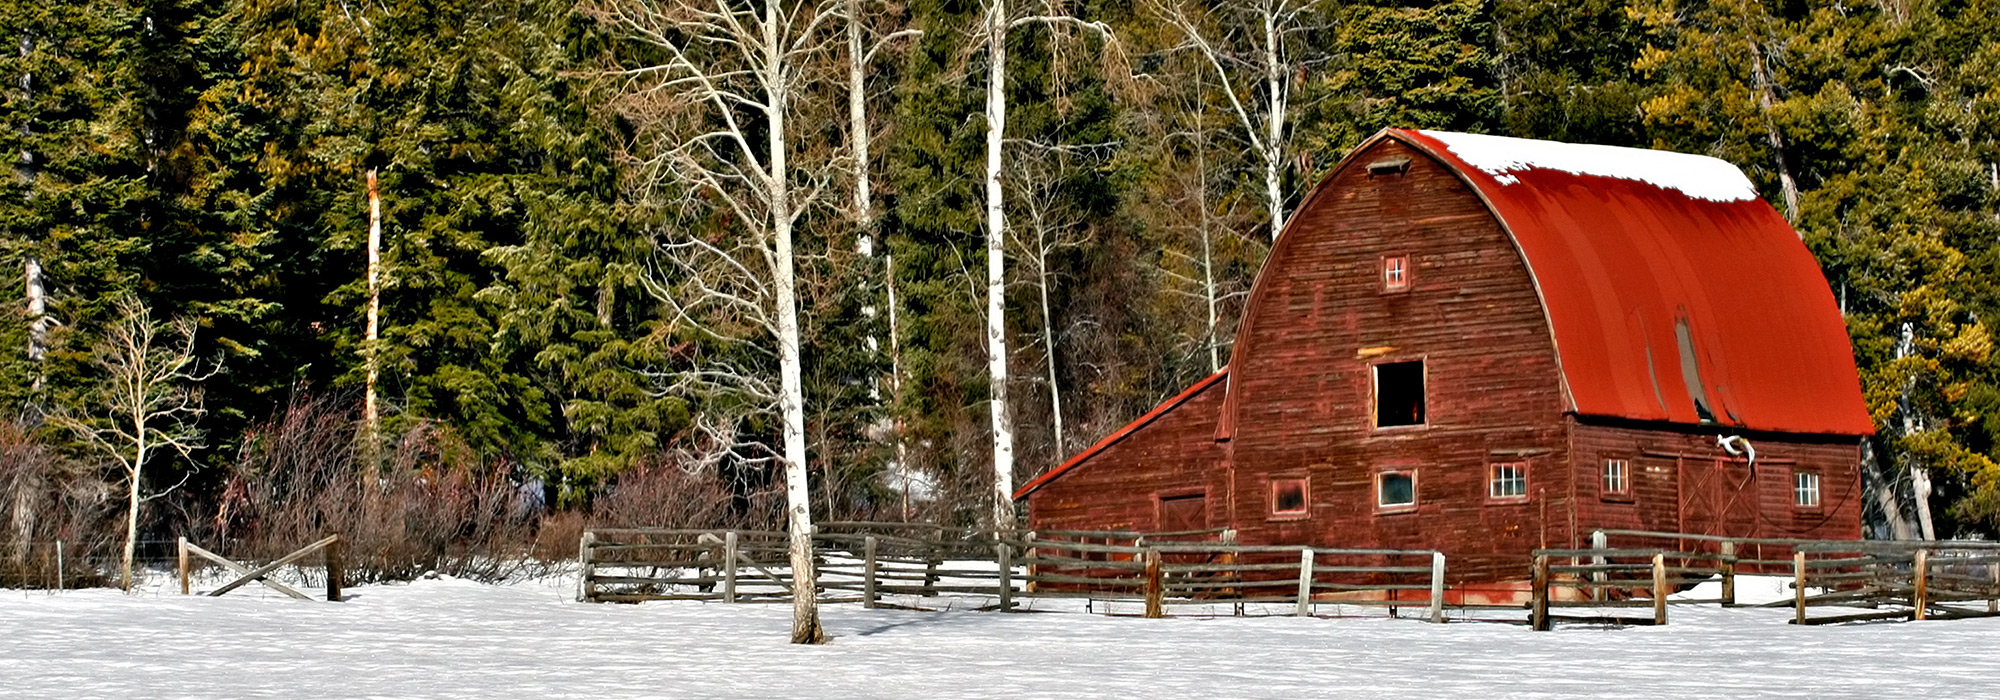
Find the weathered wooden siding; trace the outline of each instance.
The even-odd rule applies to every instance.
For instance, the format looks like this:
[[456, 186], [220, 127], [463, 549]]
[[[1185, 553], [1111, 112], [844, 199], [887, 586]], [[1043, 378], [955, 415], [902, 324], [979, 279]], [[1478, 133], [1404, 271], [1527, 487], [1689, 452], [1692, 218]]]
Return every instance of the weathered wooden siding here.
[[[1587, 420], [1574, 425], [1575, 477], [1579, 486], [1578, 517], [1582, 531], [1609, 528], [1768, 538], [1859, 539], [1863, 501], [1858, 437], [1746, 433], [1759, 458], [1755, 470], [1718, 447], [1716, 430], [1670, 424], [1594, 423]], [[1608, 459], [1630, 459], [1638, 488], [1631, 499], [1607, 498], [1602, 487], [1601, 468]], [[1821, 506], [1815, 509], [1794, 507], [1793, 475], [1796, 470], [1810, 470], [1820, 474]], [[1695, 490], [1707, 487], [1709, 500]]]
[[1029, 498], [1030, 526], [1038, 530], [1069, 529], [1157, 531], [1169, 528], [1161, 519], [1160, 497], [1205, 495], [1207, 504], [1204, 528], [1215, 527], [1216, 504], [1223, 496], [1221, 489], [1211, 489], [1209, 481], [1219, 476], [1220, 450], [1212, 437], [1227, 382], [1218, 381], [1125, 437], [1103, 448], [1069, 473], [1035, 491]]
[[[1354, 159], [1288, 227], [1253, 295], [1231, 364], [1238, 392], [1227, 456], [1234, 470], [1235, 506], [1228, 519], [1247, 543], [1442, 549], [1452, 560], [1453, 578], [1519, 576], [1525, 553], [1536, 546], [1571, 542], [1565, 422], [1553, 342], [1527, 269], [1505, 233], [1480, 200], [1440, 163], [1393, 140], [1384, 140]], [[1426, 361], [1427, 426], [1383, 429], [1371, 427], [1372, 366], [1377, 362], [1420, 359]], [[1393, 468], [1416, 469], [1418, 506], [1409, 512], [1384, 512], [1376, 507], [1375, 472]], [[1311, 511], [1303, 518], [1272, 517], [1268, 482], [1297, 474], [1309, 478]], [[1488, 466], [1505, 460], [1529, 463], [1528, 499], [1501, 502], [1488, 499]], [[1379, 281], [1381, 259], [1392, 254], [1410, 256], [1411, 289], [1385, 293]], [[1406, 173], [1370, 176], [1366, 164], [1396, 157], [1411, 160]]]

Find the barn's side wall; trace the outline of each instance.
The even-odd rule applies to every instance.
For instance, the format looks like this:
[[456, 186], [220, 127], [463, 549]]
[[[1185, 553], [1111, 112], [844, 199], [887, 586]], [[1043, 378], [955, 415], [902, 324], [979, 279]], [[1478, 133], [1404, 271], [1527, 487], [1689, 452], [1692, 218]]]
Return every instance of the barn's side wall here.
[[[1858, 437], [1750, 433], [1743, 435], [1756, 450], [1757, 464], [1753, 470], [1742, 458], [1729, 455], [1717, 445], [1717, 432], [1699, 427], [1584, 420], [1573, 427], [1577, 482], [1580, 486], [1578, 516], [1581, 530], [1626, 529], [1763, 538], [1860, 539], [1863, 499]], [[1628, 460], [1634, 488], [1630, 495], [1606, 494], [1603, 483], [1604, 462], [1615, 459]], [[1794, 473], [1803, 470], [1819, 474], [1821, 503], [1818, 507], [1795, 506]]]
[[1210, 521], [1201, 527], [1222, 527], [1212, 521], [1216, 501], [1223, 497], [1222, 486], [1210, 484], [1221, 477], [1219, 450], [1213, 436], [1227, 380], [1218, 381], [1109, 446], [1028, 496], [1030, 528], [1041, 530], [1121, 530], [1158, 531], [1169, 529], [1160, 520], [1159, 496], [1206, 496]]
[[[1441, 549], [1450, 559], [1453, 579], [1520, 578], [1529, 549], [1572, 542], [1566, 422], [1555, 348], [1530, 275], [1513, 244], [1481, 200], [1440, 163], [1394, 140], [1383, 140], [1353, 159], [1289, 225], [1250, 303], [1231, 369], [1239, 391], [1227, 454], [1234, 469], [1234, 508], [1228, 517], [1245, 543]], [[1427, 426], [1374, 429], [1371, 413], [1374, 363], [1421, 359], [1427, 363]], [[1377, 508], [1376, 473], [1387, 468], [1417, 470], [1416, 509], [1396, 513]], [[1312, 507], [1305, 517], [1272, 516], [1271, 479], [1307, 476]], [[1527, 499], [1489, 499], [1488, 468], [1499, 461], [1529, 464]], [[1382, 258], [1409, 255], [1413, 286], [1406, 292], [1383, 291], [1380, 281]], [[1409, 158], [1407, 173], [1370, 176], [1368, 163]]]

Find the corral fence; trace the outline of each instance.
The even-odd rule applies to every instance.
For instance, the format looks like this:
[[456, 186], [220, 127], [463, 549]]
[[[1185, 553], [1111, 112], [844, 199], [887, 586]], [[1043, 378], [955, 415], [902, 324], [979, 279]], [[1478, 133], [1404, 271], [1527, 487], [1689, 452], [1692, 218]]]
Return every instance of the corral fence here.
[[[952, 595], [986, 596], [997, 600], [986, 609], [1019, 610], [1022, 599], [1082, 599], [1088, 604], [1122, 602], [1142, 605], [1145, 617], [1159, 617], [1180, 606], [1222, 607], [1239, 616], [1275, 604], [1295, 615], [1313, 615], [1318, 604], [1329, 604], [1422, 609], [1426, 620], [1443, 620], [1445, 559], [1432, 550], [1345, 549], [1239, 545], [1230, 530], [1147, 533], [1120, 531], [995, 532], [903, 523], [828, 522], [815, 529], [814, 546], [822, 601], [859, 602], [868, 607], [914, 607], [896, 600]], [[790, 572], [784, 533], [764, 531], [625, 529], [586, 530], [581, 541], [579, 601], [602, 602], [689, 599], [748, 602], [789, 600]]]
[[[1545, 631], [1558, 622], [1666, 625], [1669, 605], [1717, 604], [1737, 607], [1737, 577], [1742, 574], [1789, 575], [1792, 598], [1758, 604], [1763, 607], [1794, 607], [1794, 624], [1822, 624], [1876, 620], [1974, 617], [2000, 614], [2000, 543], [1949, 541], [1847, 541], [1736, 537], [1627, 530], [1595, 531], [1590, 549], [1536, 549], [1532, 562], [1529, 625]], [[1715, 596], [1669, 596], [1707, 582], [1718, 583]], [[1812, 616], [1812, 607], [1867, 608], [1875, 611]], [[1622, 608], [1647, 608], [1651, 615], [1616, 614]], [[1984, 601], [1984, 611], [1965, 606]], [[1581, 610], [1584, 614], [1563, 614], [1563, 610]]]

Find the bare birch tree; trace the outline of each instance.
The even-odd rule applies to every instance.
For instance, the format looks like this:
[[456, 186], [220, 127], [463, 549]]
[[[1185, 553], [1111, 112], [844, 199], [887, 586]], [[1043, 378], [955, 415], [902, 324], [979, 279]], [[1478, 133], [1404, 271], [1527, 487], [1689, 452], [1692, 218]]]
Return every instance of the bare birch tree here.
[[1115, 36], [1106, 24], [1081, 20], [1064, 12], [1061, 5], [1050, 0], [1031, 5], [1035, 10], [1024, 15], [1011, 12], [1006, 0], [986, 0], [979, 34], [987, 60], [985, 112], [985, 205], [987, 281], [986, 335], [994, 479], [992, 522], [996, 529], [1012, 529], [1017, 519], [1012, 497], [1015, 465], [1014, 422], [1007, 389], [1009, 378], [1005, 309], [1005, 259], [1008, 239], [1002, 176], [1005, 169], [1003, 148], [1007, 121], [1006, 76], [1007, 41], [1012, 30], [1031, 25], [1045, 25], [1056, 31], [1075, 29], [1093, 33], [1115, 49]]
[[[24, 259], [24, 287], [28, 325], [26, 356], [33, 367], [30, 398], [26, 416], [31, 425], [40, 422], [41, 416], [45, 373], [42, 364], [47, 352], [50, 331], [55, 322], [48, 312], [46, 285], [39, 251], [31, 247]], [[35, 197], [40, 171], [35, 152], [24, 148], [17, 156], [16, 175], [24, 186], [25, 195], [30, 201]], [[35, 86], [34, 73], [24, 70], [19, 79], [23, 105], [32, 102]], [[34, 52], [34, 38], [24, 33], [19, 42], [19, 54], [24, 61]], [[18, 129], [25, 142], [33, 135], [31, 120], [20, 119]]]
[[1263, 173], [1264, 193], [1272, 241], [1280, 235], [1287, 221], [1282, 184], [1283, 171], [1290, 159], [1291, 81], [1301, 68], [1315, 62], [1308, 47], [1299, 46], [1298, 37], [1310, 28], [1324, 0], [1255, 0], [1243, 3], [1222, 2], [1207, 6], [1197, 0], [1147, 0], [1148, 9], [1174, 30], [1181, 40], [1179, 48], [1198, 53], [1214, 72], [1245, 139], [1257, 156]]
[[1045, 148], [1037, 157], [1016, 159], [1014, 180], [1015, 200], [1025, 216], [1024, 224], [1012, 233], [1016, 254], [1030, 267], [1028, 284], [1034, 289], [1039, 309], [1040, 334], [1035, 343], [1041, 345], [1051, 420], [1052, 447], [1057, 461], [1068, 455], [1062, 399], [1062, 386], [1058, 377], [1060, 335], [1052, 310], [1051, 291], [1057, 283], [1052, 257], [1063, 249], [1076, 247], [1084, 242], [1082, 220], [1062, 191], [1063, 180], [1085, 166], [1074, 165], [1072, 160], [1085, 159], [1091, 164], [1102, 162], [1092, 149]]
[[121, 559], [121, 584], [128, 592], [134, 583], [132, 570], [141, 505], [185, 485], [191, 470], [175, 485], [149, 494], [145, 488], [146, 467], [160, 454], [187, 459], [192, 451], [204, 446], [197, 422], [205, 413], [200, 383], [220, 372], [220, 364], [204, 368], [195, 353], [196, 324], [192, 318], [177, 318], [169, 323], [155, 322], [148, 307], [129, 295], [118, 299], [115, 320], [94, 350], [93, 361], [105, 375], [95, 395], [96, 411], [86, 414], [58, 408], [50, 418], [117, 465], [126, 487], [126, 536]]
[[596, 18], [658, 54], [659, 61], [614, 70], [627, 81], [622, 107], [641, 129], [632, 149], [636, 167], [650, 191], [675, 194], [683, 223], [710, 216], [726, 222], [716, 232], [664, 231], [661, 252], [664, 278], [651, 280], [647, 287], [674, 313], [674, 321], [724, 344], [776, 360], [778, 378], [774, 384], [763, 366], [717, 361], [674, 373], [666, 389], [689, 394], [732, 397], [753, 412], [779, 415], [789, 528], [795, 643], [823, 643], [826, 639], [817, 611], [807, 459], [794, 232], [802, 216], [819, 199], [842, 164], [834, 151], [802, 148], [790, 126], [812, 94], [805, 89], [832, 66], [837, 41], [825, 26], [840, 16], [841, 7], [827, 2], [739, 2], [735, 0], [600, 0], [587, 8]]
[[[887, 310], [890, 353], [889, 397], [892, 402], [901, 399], [902, 368], [899, 339], [897, 335], [896, 280], [893, 254], [878, 244], [874, 206], [871, 149], [875, 126], [868, 109], [867, 69], [879, 52], [896, 41], [921, 36], [923, 31], [915, 29], [902, 29], [875, 36], [863, 6], [869, 0], [844, 0], [844, 16], [846, 28], [848, 132], [851, 154], [853, 199], [851, 216], [856, 226], [856, 250], [864, 267], [871, 267], [878, 247], [882, 248], [882, 271]], [[885, 428], [894, 444], [895, 456], [889, 473], [901, 476], [903, 490], [907, 493], [907, 452], [899, 420], [891, 420]], [[871, 334], [865, 340], [867, 352], [872, 355], [880, 352], [880, 342]], [[863, 316], [872, 322], [879, 314], [873, 303], [862, 306]], [[881, 390], [878, 382], [870, 386], [871, 399], [881, 401]], [[905, 492], [904, 515], [909, 511]]]

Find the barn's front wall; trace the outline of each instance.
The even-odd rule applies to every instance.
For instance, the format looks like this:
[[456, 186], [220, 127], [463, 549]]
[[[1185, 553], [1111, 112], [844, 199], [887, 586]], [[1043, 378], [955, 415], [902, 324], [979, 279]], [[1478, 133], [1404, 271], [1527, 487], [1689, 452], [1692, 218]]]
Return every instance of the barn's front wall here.
[[[1209, 521], [1213, 501], [1225, 496], [1225, 485], [1217, 482], [1220, 450], [1213, 436], [1224, 393], [1224, 381], [1212, 378], [1209, 384], [1115, 441], [1096, 450], [1074, 469], [1034, 491], [1029, 498], [1030, 524], [1036, 530], [1131, 530], [1152, 532], [1223, 527]], [[1184, 520], [1172, 521], [1172, 516], [1189, 513]]]
[[[1226, 454], [1234, 474], [1234, 510], [1227, 515], [1245, 543], [1439, 549], [1452, 558], [1454, 578], [1518, 572], [1521, 555], [1544, 542], [1566, 542], [1570, 486], [1563, 401], [1553, 342], [1527, 269], [1508, 237], [1480, 199], [1443, 165], [1395, 140], [1384, 140], [1350, 160], [1288, 226], [1250, 302], [1231, 366], [1237, 395]], [[1426, 421], [1418, 427], [1375, 428], [1372, 413], [1374, 366], [1380, 362], [1424, 361]], [[1377, 474], [1387, 469], [1414, 472], [1417, 495], [1415, 508], [1378, 508]], [[1311, 511], [1299, 516], [1274, 514], [1271, 481], [1299, 477], [1307, 478]], [[1490, 498], [1488, 469], [1497, 462], [1528, 465], [1526, 498]], [[1384, 291], [1381, 269], [1386, 256], [1408, 256], [1411, 282], [1407, 291]], [[1407, 171], [1371, 174], [1368, 164], [1408, 159]]]
[[[1577, 518], [1583, 534], [1596, 529], [1625, 529], [1755, 538], [1860, 539], [1863, 498], [1858, 437], [1826, 436], [1771, 433], [1742, 433], [1756, 453], [1754, 468], [1745, 455], [1731, 455], [1717, 445], [1718, 431], [1700, 427], [1600, 421], [1574, 423], [1575, 481], [1579, 485]], [[1603, 473], [1609, 460], [1626, 460], [1632, 487], [1624, 494], [1606, 492]], [[1794, 477], [1802, 470], [1818, 476], [1819, 504], [1810, 506], [1797, 505]]]

